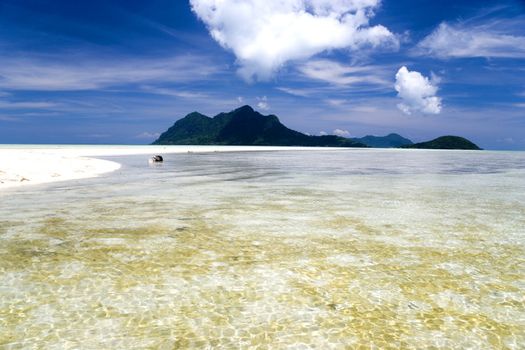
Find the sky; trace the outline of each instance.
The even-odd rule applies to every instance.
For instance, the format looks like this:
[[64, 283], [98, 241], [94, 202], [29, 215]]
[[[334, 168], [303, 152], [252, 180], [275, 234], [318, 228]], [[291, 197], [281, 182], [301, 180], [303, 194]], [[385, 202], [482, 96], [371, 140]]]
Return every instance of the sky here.
[[335, 134], [347, 137], [358, 137], [396, 132], [417, 142], [445, 135], [463, 135], [486, 149], [525, 150], [525, 1], [435, 0], [141, 0], [0, 0], [0, 143], [149, 144], [177, 120], [194, 110], [212, 116], [248, 104], [263, 114], [276, 114], [287, 127], [312, 135]]

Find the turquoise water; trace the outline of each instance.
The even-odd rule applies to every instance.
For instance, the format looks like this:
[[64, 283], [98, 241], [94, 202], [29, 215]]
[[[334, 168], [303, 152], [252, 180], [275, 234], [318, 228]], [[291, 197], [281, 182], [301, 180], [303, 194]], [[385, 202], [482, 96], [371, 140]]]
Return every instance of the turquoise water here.
[[227, 153], [166, 155], [163, 165], [149, 166], [145, 156], [107, 157], [123, 163], [121, 170], [98, 178], [0, 192], [0, 348], [90, 349], [177, 348], [331, 349], [361, 348], [520, 349], [525, 342], [525, 152], [383, 150], [350, 150], [340, 151]]

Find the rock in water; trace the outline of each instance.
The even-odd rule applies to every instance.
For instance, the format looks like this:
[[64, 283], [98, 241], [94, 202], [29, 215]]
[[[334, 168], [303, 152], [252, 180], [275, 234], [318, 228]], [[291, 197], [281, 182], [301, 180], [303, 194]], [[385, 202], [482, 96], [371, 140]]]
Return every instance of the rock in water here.
[[159, 155], [156, 155], [152, 157], [149, 159], [150, 164], [151, 163], [159, 163], [163, 162], [163, 157]]

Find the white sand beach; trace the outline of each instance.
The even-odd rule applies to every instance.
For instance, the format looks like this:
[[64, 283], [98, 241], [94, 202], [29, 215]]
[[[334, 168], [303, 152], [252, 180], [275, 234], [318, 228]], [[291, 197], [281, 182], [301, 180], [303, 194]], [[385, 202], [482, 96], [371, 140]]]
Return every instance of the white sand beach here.
[[0, 145], [0, 191], [7, 188], [17, 187], [61, 181], [95, 177], [101, 174], [120, 169], [120, 163], [99, 159], [95, 157], [130, 155], [145, 155], [145, 163], [150, 156], [156, 154], [188, 153], [258, 151], [303, 150], [327, 149], [326, 148], [296, 147], [235, 146], [125, 146], [53, 145]]

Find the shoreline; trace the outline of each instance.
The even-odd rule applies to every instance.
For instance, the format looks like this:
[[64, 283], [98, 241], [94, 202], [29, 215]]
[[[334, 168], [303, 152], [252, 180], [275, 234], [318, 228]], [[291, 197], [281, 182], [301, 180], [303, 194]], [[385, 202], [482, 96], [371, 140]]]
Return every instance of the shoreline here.
[[90, 178], [121, 169], [121, 164], [113, 161], [103, 160], [95, 157], [115, 156], [167, 154], [185, 153], [244, 152], [264, 151], [347, 150], [349, 148], [262, 146], [228, 146], [154, 145], [132, 145], [128, 146], [120, 145], [0, 145], [0, 191], [8, 189], [55, 182]]

